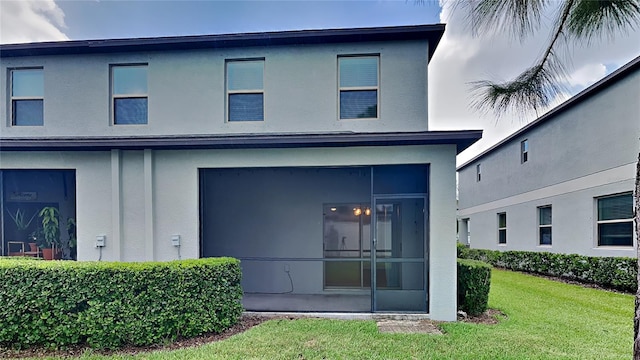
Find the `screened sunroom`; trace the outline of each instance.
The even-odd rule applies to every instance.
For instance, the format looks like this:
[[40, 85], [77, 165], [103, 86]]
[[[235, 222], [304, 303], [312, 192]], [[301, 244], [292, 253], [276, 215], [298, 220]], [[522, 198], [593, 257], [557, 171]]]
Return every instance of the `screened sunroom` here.
[[[74, 170], [43, 169], [6, 169], [0, 171], [0, 181], [2, 192], [0, 199], [0, 210], [2, 214], [0, 225], [0, 256], [20, 256], [42, 258], [49, 260], [54, 259], [76, 259], [76, 241], [75, 237], [76, 221], [76, 182]], [[45, 226], [50, 227], [51, 236], [45, 236]]]
[[428, 312], [428, 274], [429, 164], [344, 167], [220, 168], [200, 169], [201, 256], [231, 256], [241, 259], [243, 273], [244, 305], [247, 310], [268, 311], [329, 311], [352, 312], [391, 311]]

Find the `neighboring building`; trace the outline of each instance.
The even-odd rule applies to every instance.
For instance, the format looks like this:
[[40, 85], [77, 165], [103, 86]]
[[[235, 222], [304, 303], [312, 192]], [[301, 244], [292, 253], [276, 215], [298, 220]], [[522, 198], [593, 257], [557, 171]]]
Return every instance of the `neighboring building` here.
[[618, 256], [635, 257], [637, 243], [633, 226], [633, 194], [636, 165], [640, 142], [640, 56], [459, 167], [459, 239], [473, 248], [509, 250], [544, 251], [562, 253], [574, 253], [591, 256]]
[[[245, 307], [252, 310], [352, 311], [404, 311], [428, 313], [433, 319], [456, 320], [455, 212], [455, 155], [479, 139], [482, 131], [428, 131], [427, 66], [444, 31], [444, 24], [400, 27], [301, 31], [144, 39], [125, 39], [1, 45], [0, 128], [0, 154], [3, 214], [23, 209], [27, 216], [46, 205], [59, 207], [63, 224], [68, 217], [77, 219], [78, 260], [144, 261], [231, 255], [242, 260]], [[6, 254], [7, 242], [18, 240], [9, 216], [3, 216], [2, 244]]]

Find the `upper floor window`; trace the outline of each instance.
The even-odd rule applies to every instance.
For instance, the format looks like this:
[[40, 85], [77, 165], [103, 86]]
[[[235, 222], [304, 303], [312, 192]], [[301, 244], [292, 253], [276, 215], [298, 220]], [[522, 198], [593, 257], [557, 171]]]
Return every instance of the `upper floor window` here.
[[227, 118], [229, 122], [240, 121], [264, 121], [264, 59], [259, 60], [241, 60], [227, 61], [226, 66], [227, 110]]
[[552, 245], [552, 208], [549, 204], [548, 206], [538, 207], [539, 226], [539, 245]]
[[379, 90], [379, 73], [378, 68], [379, 56], [347, 56], [338, 58], [339, 72], [339, 105], [340, 119], [373, 119], [378, 118]]
[[477, 164], [476, 167], [476, 178], [477, 182], [480, 182], [481, 180], [481, 164]]
[[633, 198], [632, 193], [618, 195], [605, 197], [597, 199], [597, 226], [598, 246], [633, 246]]
[[117, 125], [124, 124], [147, 124], [148, 120], [148, 100], [147, 77], [147, 64], [140, 65], [115, 65], [111, 67], [112, 83], [112, 103], [113, 123]]
[[498, 244], [499, 244], [503, 245], [507, 243], [507, 217], [506, 213], [499, 213], [497, 214], [498, 218]]
[[529, 150], [528, 139], [524, 139], [526, 140], [521, 141], [521, 163], [524, 163], [528, 161], [528, 152]]
[[11, 98], [10, 102], [11, 114], [11, 124], [15, 126], [43, 126], [43, 120], [44, 86], [43, 72], [43, 68], [35, 69], [15, 69], [10, 71], [11, 81]]

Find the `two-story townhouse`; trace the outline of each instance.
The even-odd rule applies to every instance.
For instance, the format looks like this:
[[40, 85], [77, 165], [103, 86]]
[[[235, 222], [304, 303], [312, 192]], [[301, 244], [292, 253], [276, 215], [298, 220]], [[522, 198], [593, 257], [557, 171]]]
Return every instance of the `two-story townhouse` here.
[[78, 260], [153, 261], [228, 255], [242, 260], [245, 308], [252, 310], [355, 311], [406, 311], [427, 313], [434, 319], [455, 320], [456, 307], [455, 222], [455, 155], [479, 139], [481, 131], [429, 131], [427, 99], [428, 64], [443, 33], [444, 24], [397, 27], [295, 31], [204, 36], [39, 43], [1, 46], [0, 129], [0, 167], [2, 174], [2, 246], [5, 254], [10, 242], [20, 242], [10, 215], [21, 209], [26, 218], [46, 205], [59, 208], [62, 224], [70, 217], [77, 223], [77, 256]]
[[638, 57], [459, 167], [459, 239], [473, 248], [504, 250], [544, 251], [562, 253], [574, 253], [591, 256], [616, 256], [635, 257], [637, 242], [633, 228], [633, 192], [637, 157], [640, 145], [640, 57]]

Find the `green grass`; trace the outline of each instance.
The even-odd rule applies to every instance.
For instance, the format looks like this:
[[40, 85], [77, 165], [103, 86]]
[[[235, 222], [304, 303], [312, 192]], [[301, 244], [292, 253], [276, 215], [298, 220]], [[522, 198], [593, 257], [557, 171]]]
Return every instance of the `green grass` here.
[[400, 334], [379, 334], [374, 321], [348, 321], [319, 319], [287, 320], [272, 320], [223, 341], [195, 348], [141, 354], [136, 356], [118, 356], [104, 357], [86, 354], [84, 359], [127, 359], [131, 358], [146, 359], [522, 359], [613, 359], [630, 358], [632, 348], [633, 296], [564, 284], [514, 272], [494, 270], [490, 296], [490, 307], [502, 310], [508, 317], [496, 325], [481, 325], [462, 323], [449, 323], [441, 325], [446, 335]]

